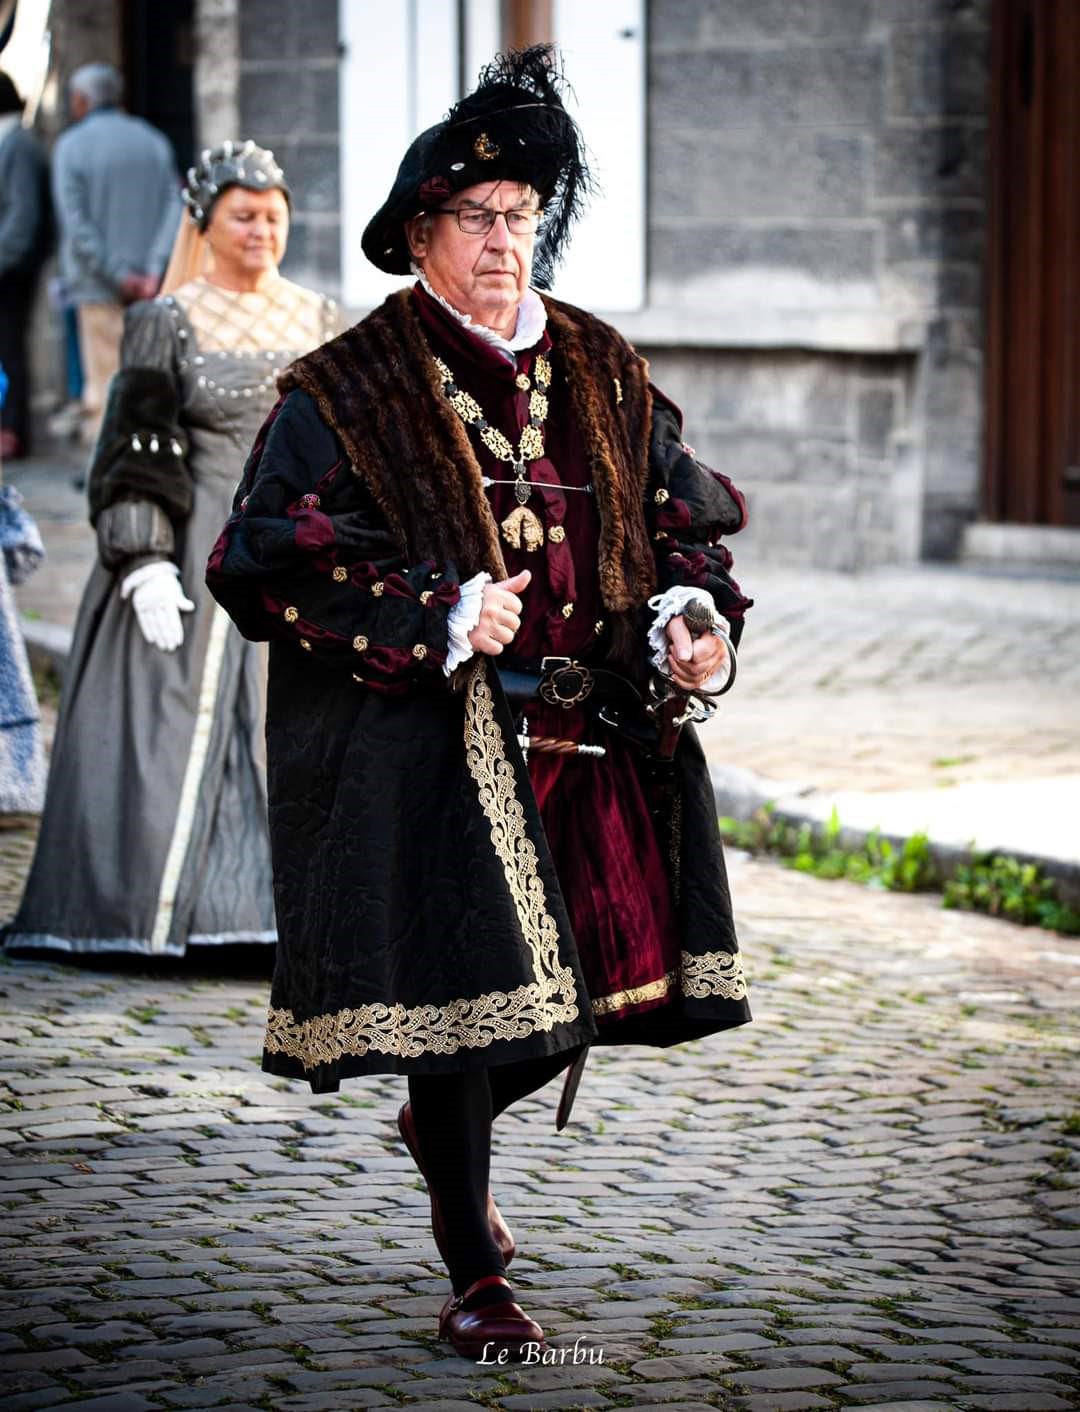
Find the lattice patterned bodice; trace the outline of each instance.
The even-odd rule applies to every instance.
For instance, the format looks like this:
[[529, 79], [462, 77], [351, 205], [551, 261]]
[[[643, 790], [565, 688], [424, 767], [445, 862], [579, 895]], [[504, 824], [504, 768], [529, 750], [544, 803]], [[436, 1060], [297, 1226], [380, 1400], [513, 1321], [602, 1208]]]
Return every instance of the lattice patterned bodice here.
[[305, 350], [319, 345], [336, 332], [336, 312], [333, 305], [314, 292], [280, 277], [264, 291], [240, 292], [222, 289], [199, 277], [180, 287], [174, 296], [186, 315], [203, 352], [247, 353], [274, 350]]

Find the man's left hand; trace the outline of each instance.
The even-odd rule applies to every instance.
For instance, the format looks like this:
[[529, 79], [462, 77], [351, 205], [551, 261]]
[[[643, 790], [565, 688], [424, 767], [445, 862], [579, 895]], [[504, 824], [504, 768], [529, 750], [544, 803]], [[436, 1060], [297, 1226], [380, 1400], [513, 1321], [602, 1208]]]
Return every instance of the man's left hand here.
[[727, 650], [723, 639], [710, 631], [695, 639], [693, 639], [681, 614], [670, 619], [665, 628], [669, 646], [667, 661], [668, 673], [676, 686], [685, 691], [699, 690], [713, 675], [723, 667], [727, 659]]

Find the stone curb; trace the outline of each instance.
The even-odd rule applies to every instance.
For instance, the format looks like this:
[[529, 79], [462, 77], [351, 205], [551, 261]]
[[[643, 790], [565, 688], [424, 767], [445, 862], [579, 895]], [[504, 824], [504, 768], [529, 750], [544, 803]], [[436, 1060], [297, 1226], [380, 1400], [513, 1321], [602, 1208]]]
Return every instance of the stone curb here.
[[[821, 827], [828, 821], [833, 805], [832, 798], [798, 782], [776, 780], [739, 767], [729, 766], [710, 766], [710, 773], [718, 815], [746, 821], [765, 805], [771, 805], [774, 818], [796, 826]], [[1074, 861], [1049, 855], [1026, 852], [1010, 847], [997, 850], [1025, 864], [1033, 863], [1057, 883], [1059, 899], [1073, 906], [1080, 906], [1080, 869]], [[929, 853], [936, 866], [945, 877], [951, 876], [959, 866], [969, 863], [973, 855], [971, 848], [930, 836], [928, 842]], [[842, 848], [849, 850], [862, 848], [872, 829], [845, 824], [841, 814], [839, 841]], [[887, 795], [882, 795], [882, 818], [875, 834], [899, 849], [910, 835], [889, 827]]]

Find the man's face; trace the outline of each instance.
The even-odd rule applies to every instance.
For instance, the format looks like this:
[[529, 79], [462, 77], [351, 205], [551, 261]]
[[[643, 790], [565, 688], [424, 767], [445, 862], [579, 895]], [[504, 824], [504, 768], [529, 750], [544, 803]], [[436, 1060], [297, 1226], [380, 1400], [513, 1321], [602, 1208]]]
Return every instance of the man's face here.
[[[411, 253], [423, 269], [432, 288], [457, 309], [485, 326], [496, 328], [508, 325], [528, 287], [536, 232], [512, 233], [504, 217], [499, 216], [487, 234], [469, 234], [461, 230], [454, 215], [440, 213], [412, 220], [405, 226]], [[470, 206], [501, 212], [540, 209], [540, 199], [530, 187], [507, 182], [477, 184], [447, 198], [442, 210], [453, 211]]]

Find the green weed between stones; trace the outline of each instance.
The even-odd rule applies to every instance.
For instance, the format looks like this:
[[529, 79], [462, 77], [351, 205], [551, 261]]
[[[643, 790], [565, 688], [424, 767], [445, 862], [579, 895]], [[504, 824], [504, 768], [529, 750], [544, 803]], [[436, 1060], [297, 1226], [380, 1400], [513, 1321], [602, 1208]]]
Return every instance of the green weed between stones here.
[[1039, 867], [1005, 854], [974, 854], [947, 877], [933, 859], [926, 833], [915, 833], [898, 847], [873, 830], [859, 847], [846, 848], [841, 845], [842, 826], [835, 809], [824, 826], [796, 825], [776, 817], [768, 804], [746, 821], [723, 816], [718, 822], [725, 842], [749, 852], [775, 857], [786, 866], [824, 879], [844, 879], [886, 890], [909, 892], [941, 892], [944, 908], [982, 912], [1024, 925], [1036, 925], [1068, 935], [1080, 935], [1080, 912], [1057, 897], [1056, 881], [1043, 875]]

